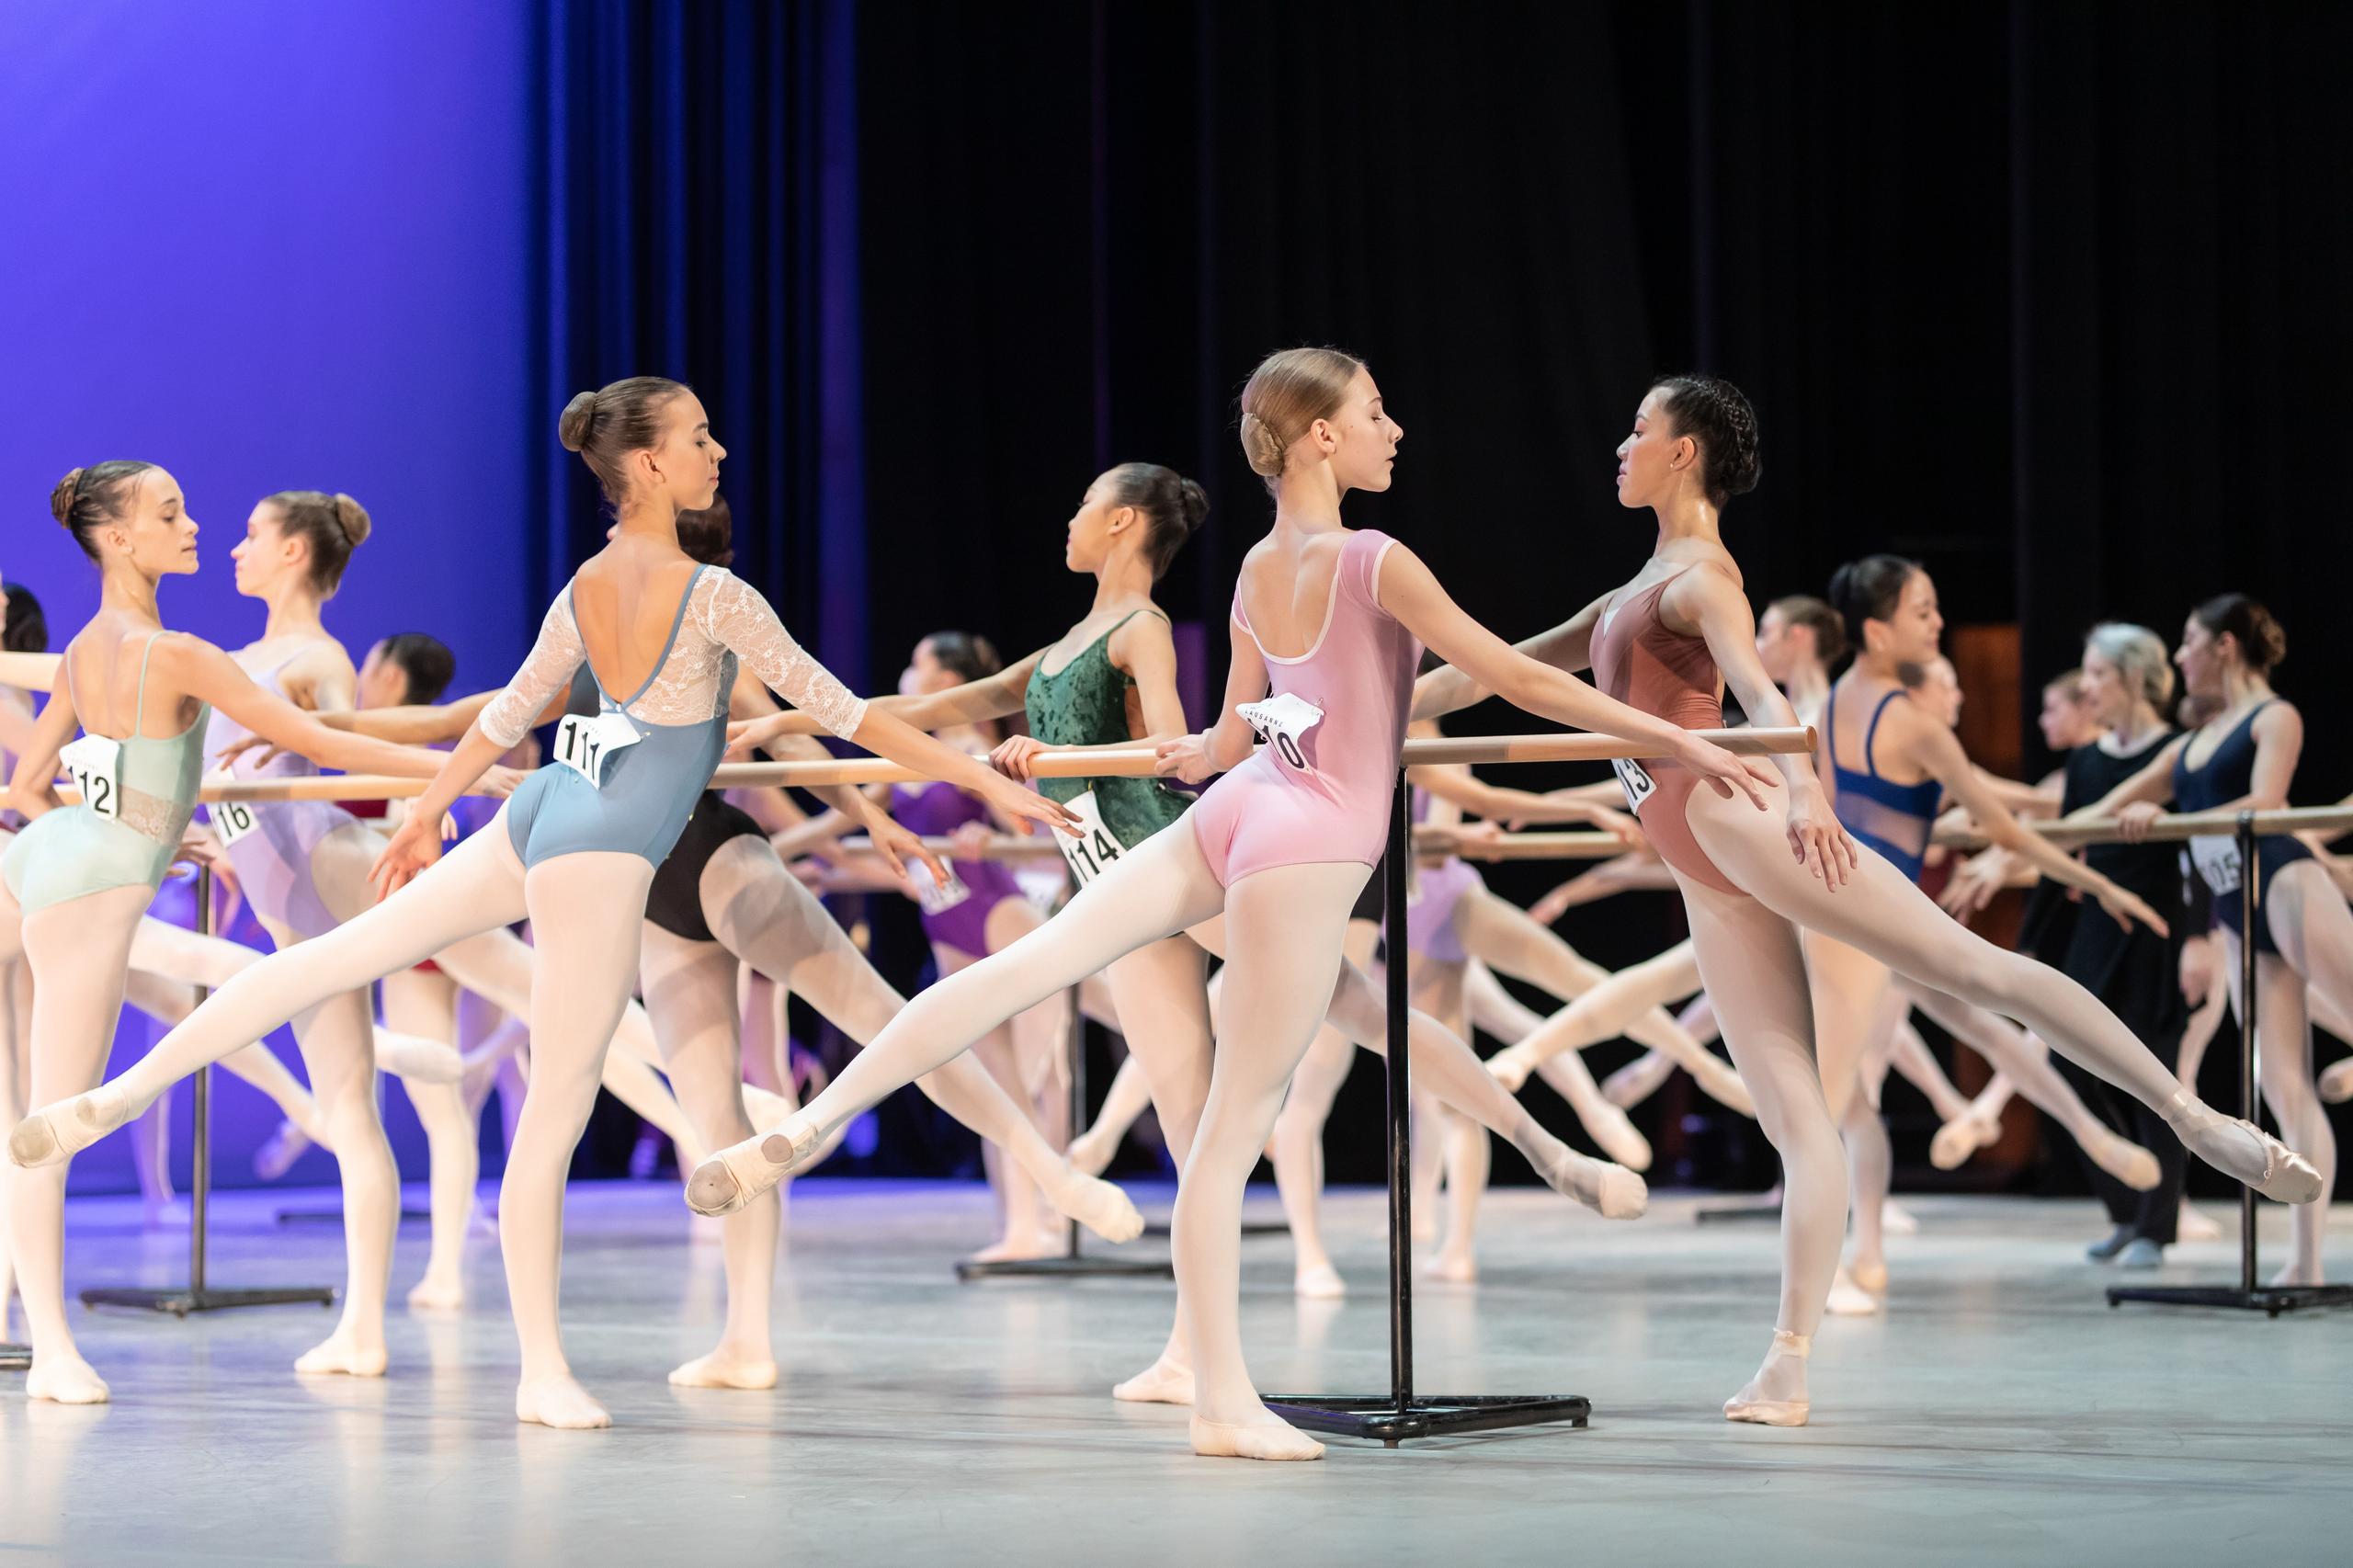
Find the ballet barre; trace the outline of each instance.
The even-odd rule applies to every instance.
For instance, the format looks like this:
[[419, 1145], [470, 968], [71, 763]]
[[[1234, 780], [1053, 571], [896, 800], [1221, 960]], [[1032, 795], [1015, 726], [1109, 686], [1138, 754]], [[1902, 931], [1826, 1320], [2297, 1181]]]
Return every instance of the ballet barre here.
[[[1408, 1062], [1408, 964], [1386, 965], [1386, 1117], [1389, 1240], [1391, 1390], [1379, 1395], [1267, 1395], [1266, 1403], [1296, 1427], [1380, 1441], [1392, 1449], [1404, 1440], [1558, 1422], [1584, 1427], [1590, 1418], [1590, 1401], [1575, 1395], [1431, 1395], [1415, 1393], [1413, 1370], [1410, 1080]], [[1386, 939], [1392, 952], [1404, 952], [1412, 802], [1406, 767], [1426, 762], [1496, 763], [1639, 757], [1647, 746], [1588, 734], [1409, 741], [1394, 779], [1388, 851], [1383, 863]], [[1708, 738], [1749, 756], [1812, 754], [1817, 742], [1811, 726], [1704, 733]]]
[[[1614, 834], [1581, 831], [1543, 831], [1506, 834], [1495, 839], [1458, 844], [1461, 835], [1453, 829], [1416, 827], [1414, 835], [1415, 854], [1455, 854], [1482, 862], [1501, 861], [1608, 858], [1628, 851], [1630, 846]], [[923, 846], [945, 858], [995, 860], [1060, 859], [1061, 852], [1051, 832], [1030, 836], [1004, 834], [992, 835], [970, 848], [949, 837], [929, 836], [920, 839]], [[862, 836], [846, 836], [834, 842], [836, 848], [848, 854], [875, 855], [881, 853], [870, 840]]]
[[[2251, 833], [2256, 836], [2276, 836], [2311, 830], [2336, 833], [2353, 831], [2353, 808], [2334, 806], [2243, 812], [2226, 810], [2162, 814], [2152, 821], [2143, 837], [2149, 841], [2178, 841], [2198, 837], [2238, 835], [2244, 818], [2252, 818]], [[2118, 818], [2071, 818], [2022, 820], [2020, 825], [2061, 847], [2074, 848], [2094, 844], [2123, 841]], [[1973, 828], [1938, 829], [1931, 841], [1954, 847], [1984, 847], [1990, 841]]]

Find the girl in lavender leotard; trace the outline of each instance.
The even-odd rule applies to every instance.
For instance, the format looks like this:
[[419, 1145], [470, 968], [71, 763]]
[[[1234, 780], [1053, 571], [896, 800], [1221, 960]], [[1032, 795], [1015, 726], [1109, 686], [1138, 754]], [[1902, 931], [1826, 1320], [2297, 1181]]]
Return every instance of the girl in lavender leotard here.
[[[1039, 932], [925, 992], [810, 1106], [768, 1136], [727, 1149], [694, 1175], [689, 1199], [710, 1212], [775, 1182], [834, 1128], [918, 1074], [963, 1051], [979, 1032], [1142, 946], [1223, 913], [1230, 924], [1222, 1029], [1209, 1095], [1176, 1201], [1173, 1250], [1197, 1362], [1192, 1447], [1200, 1454], [1277, 1460], [1317, 1459], [1323, 1448], [1282, 1422], [1260, 1401], [1245, 1366], [1238, 1324], [1238, 1216], [1243, 1187], [1266, 1142], [1290, 1074], [1331, 1003], [1348, 914], [1381, 853], [1416, 660], [1425, 640], [1529, 710], [1644, 742], [1762, 811], [1771, 777], [1675, 726], [1604, 698], [1581, 682], [1517, 655], [1454, 605], [1417, 557], [1384, 535], [1347, 529], [1338, 508], [1349, 489], [1386, 490], [1401, 433], [1363, 364], [1332, 349], [1291, 349], [1268, 358], [1242, 393], [1244, 448], [1275, 495], [1273, 528], [1245, 561], [1234, 599], [1227, 700], [1212, 729], [1162, 746], [1162, 768], [1191, 782], [1228, 769], [1175, 828], [1153, 835], [1108, 867]], [[1432, 1081], [1514, 1141], [1548, 1181], [1609, 1216], [1639, 1214], [1646, 1198], [1638, 1176], [1578, 1155], [1538, 1127], [1456, 1040], [1453, 1053], [1432, 1051]]]

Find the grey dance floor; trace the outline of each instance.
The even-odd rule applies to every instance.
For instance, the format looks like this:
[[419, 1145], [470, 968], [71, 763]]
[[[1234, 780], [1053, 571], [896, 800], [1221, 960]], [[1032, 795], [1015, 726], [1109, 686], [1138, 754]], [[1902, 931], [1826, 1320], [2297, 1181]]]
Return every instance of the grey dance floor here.
[[[713, 1341], [720, 1250], [664, 1187], [578, 1187], [573, 1195], [565, 1290], [572, 1358], [618, 1421], [601, 1434], [518, 1428], [510, 1416], [515, 1360], [494, 1243], [475, 1244], [471, 1310], [434, 1321], [394, 1311], [390, 1379], [297, 1381], [289, 1364], [331, 1321], [313, 1307], [232, 1313], [184, 1323], [117, 1312], [81, 1315], [85, 1350], [116, 1391], [111, 1407], [32, 1405], [0, 1374], [0, 1562], [216, 1563], [1156, 1563], [1486, 1562], [1748, 1564], [2245, 1562], [2274, 1565], [2353, 1562], [2353, 1313], [2279, 1319], [2106, 1306], [2078, 1246], [2097, 1229], [2090, 1204], [1919, 1199], [1920, 1236], [1893, 1241], [1894, 1301], [1883, 1319], [1831, 1322], [1815, 1347], [1815, 1425], [1799, 1432], [1728, 1426], [1716, 1411], [1765, 1348], [1776, 1288], [1771, 1228], [1691, 1224], [1692, 1199], [1663, 1199], [1644, 1223], [1609, 1226], [1549, 1196], [1514, 1188], [1487, 1205], [1480, 1286], [1424, 1290], [1418, 1300], [1422, 1386], [1442, 1392], [1579, 1392], [1597, 1407], [1589, 1430], [1532, 1429], [1386, 1449], [1336, 1443], [1321, 1465], [1260, 1465], [1191, 1458], [1180, 1411], [1114, 1404], [1105, 1391], [1155, 1350], [1172, 1302], [1165, 1281], [956, 1284], [949, 1263], [984, 1233], [987, 1199], [971, 1187], [815, 1181], [795, 1194], [776, 1316], [785, 1381], [771, 1393], [673, 1391], [662, 1374]], [[1353, 1293], [1344, 1304], [1295, 1301], [1283, 1237], [1245, 1243], [1245, 1329], [1263, 1388], [1374, 1391], [1387, 1376], [1379, 1195], [1336, 1193], [1329, 1219]], [[216, 1284], [339, 1282], [339, 1231], [268, 1222], [285, 1195], [233, 1194], [221, 1208]], [[179, 1278], [181, 1233], [142, 1231], [129, 1203], [91, 1199], [72, 1213], [71, 1284]], [[2177, 1247], [2169, 1278], [2228, 1278], [2231, 1243]], [[423, 1227], [402, 1232], [396, 1291], [422, 1267]]]

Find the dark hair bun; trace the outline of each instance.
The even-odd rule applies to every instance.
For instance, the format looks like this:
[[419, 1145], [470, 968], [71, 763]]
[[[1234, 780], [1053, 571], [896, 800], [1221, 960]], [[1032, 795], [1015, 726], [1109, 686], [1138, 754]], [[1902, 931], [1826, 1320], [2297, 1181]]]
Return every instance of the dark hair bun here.
[[1910, 578], [1922, 569], [1916, 562], [1891, 554], [1876, 554], [1842, 565], [1833, 574], [1825, 596], [1844, 623], [1848, 643], [1859, 652], [1868, 647], [1863, 628], [1867, 619], [1892, 620]]
[[1720, 377], [1692, 374], [1663, 378], [1654, 388], [1664, 393], [1663, 405], [1678, 433], [1691, 436], [1700, 447], [1705, 488], [1711, 501], [1720, 507], [1731, 498], [1752, 492], [1761, 478], [1758, 429], [1753, 406], [1736, 386]]
[[69, 471], [53, 487], [51, 498], [52, 517], [62, 526], [72, 528], [71, 517], [81, 479], [85, 472], [83, 468], [77, 467]]
[[1189, 478], [1181, 478], [1178, 484], [1179, 503], [1177, 521], [1183, 536], [1188, 538], [1201, 527], [1210, 510], [1210, 503], [1206, 492], [1199, 483]]
[[2191, 614], [2215, 638], [2227, 633], [2234, 638], [2247, 666], [2265, 674], [2286, 659], [2287, 641], [2283, 626], [2262, 603], [2246, 595], [2234, 592], [2217, 596], [2199, 605]]
[[354, 497], [343, 493], [335, 493], [332, 499], [336, 520], [349, 544], [355, 548], [365, 541], [370, 534], [372, 525], [369, 513]]
[[565, 449], [575, 452], [583, 451], [588, 442], [597, 410], [598, 393], [593, 391], [578, 392], [567, 404], [559, 418], [559, 439]]

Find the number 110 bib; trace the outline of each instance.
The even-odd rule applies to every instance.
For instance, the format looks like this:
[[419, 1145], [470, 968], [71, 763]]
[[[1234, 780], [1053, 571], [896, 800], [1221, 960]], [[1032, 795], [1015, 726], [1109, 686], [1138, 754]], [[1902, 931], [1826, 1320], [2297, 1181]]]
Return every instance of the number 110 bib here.
[[1285, 766], [1312, 776], [1316, 772], [1313, 764], [1313, 733], [1325, 716], [1324, 710], [1293, 693], [1285, 692], [1260, 701], [1239, 705], [1236, 710], [1262, 743], [1274, 751]]

